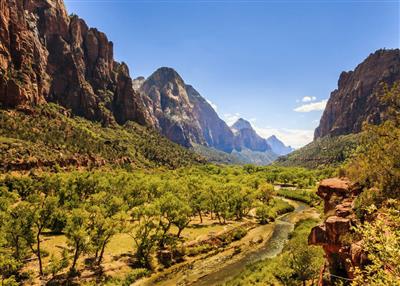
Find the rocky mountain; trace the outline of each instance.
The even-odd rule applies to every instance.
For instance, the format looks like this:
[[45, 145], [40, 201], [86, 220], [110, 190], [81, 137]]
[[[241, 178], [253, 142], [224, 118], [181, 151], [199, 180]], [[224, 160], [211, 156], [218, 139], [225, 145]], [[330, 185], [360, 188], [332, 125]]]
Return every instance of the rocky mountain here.
[[194, 114], [198, 121], [204, 138], [208, 146], [211, 146], [218, 150], [223, 151], [227, 153], [231, 153], [233, 149], [234, 139], [233, 133], [225, 122], [221, 119], [219, 117], [211, 105], [190, 85], [186, 85], [186, 90], [188, 94], [190, 102], [193, 106], [193, 110]]
[[[151, 115], [153, 121], [162, 134], [171, 140], [181, 145], [188, 147], [192, 147], [197, 144], [214, 148], [229, 153], [233, 150], [233, 133], [223, 120], [220, 118], [212, 107], [191, 85], [187, 85], [179, 74], [172, 68], [162, 67], [155, 72], [141, 84], [139, 88], [145, 99], [146, 105]], [[140, 78], [134, 82], [140, 84]]]
[[287, 146], [280, 140], [274, 135], [273, 135], [266, 139], [266, 140], [268, 144], [272, 149], [272, 151], [276, 154], [281, 156], [286, 155], [294, 151], [294, 148], [290, 147], [292, 146]]
[[0, 0], [0, 104], [4, 107], [30, 106], [50, 102], [55, 102], [71, 110], [76, 115], [107, 124], [111, 124], [115, 122], [122, 124], [129, 120], [133, 120], [142, 124], [153, 124], [139, 93], [134, 91], [127, 64], [116, 62], [113, 57], [113, 43], [108, 40], [105, 34], [93, 28], [89, 28], [83, 20], [74, 15], [68, 16], [62, 0]]
[[[278, 157], [265, 139], [260, 137], [254, 130], [249, 122], [243, 119], [238, 120], [231, 128], [221, 119], [211, 105], [200, 94], [193, 86], [186, 84], [180, 75], [173, 68], [161, 67], [145, 80], [141, 77], [134, 80], [132, 85], [141, 93], [151, 118], [159, 132], [174, 142], [186, 147], [190, 147], [214, 161], [222, 157], [224, 162], [235, 162], [263, 164], [269, 164]], [[284, 144], [280, 145], [276, 138], [273, 142], [280, 153], [286, 150]], [[218, 153], [218, 151], [224, 152], [229, 155]], [[203, 147], [212, 148], [207, 150]]]
[[235, 138], [234, 142], [235, 148], [239, 152], [243, 149], [248, 149], [254, 151], [261, 152], [272, 151], [272, 149], [264, 138], [260, 137], [252, 127], [250, 123], [242, 118], [239, 118], [231, 127], [232, 131], [234, 132]]
[[185, 82], [177, 72], [170, 68], [160, 68], [144, 81], [140, 88], [141, 92], [145, 98], [146, 106], [149, 111], [155, 126], [164, 135], [171, 140], [185, 147], [190, 147], [194, 144], [206, 145], [206, 141], [202, 134], [201, 126], [194, 113], [193, 105], [190, 101]]
[[233, 134], [224, 121], [219, 118], [217, 114], [208, 102], [191, 86], [186, 84], [180, 75], [172, 68], [163, 67], [159, 69], [148, 78], [140, 84], [141, 78], [134, 81], [134, 83], [140, 85], [139, 89], [145, 98], [146, 106], [149, 111], [156, 128], [164, 135], [171, 140], [186, 147], [192, 147], [196, 144], [212, 147], [219, 150], [230, 153], [233, 148]]
[[379, 50], [371, 54], [360, 64], [356, 67], [354, 71], [342, 72], [338, 82], [338, 88], [332, 92], [320, 122], [319, 126], [315, 131], [315, 139], [330, 135], [335, 136], [360, 132], [364, 120], [374, 124], [379, 124], [384, 119], [385, 105], [382, 104], [378, 97], [383, 88], [383, 83], [390, 87], [395, 82], [400, 80], [400, 49], [392, 50]]

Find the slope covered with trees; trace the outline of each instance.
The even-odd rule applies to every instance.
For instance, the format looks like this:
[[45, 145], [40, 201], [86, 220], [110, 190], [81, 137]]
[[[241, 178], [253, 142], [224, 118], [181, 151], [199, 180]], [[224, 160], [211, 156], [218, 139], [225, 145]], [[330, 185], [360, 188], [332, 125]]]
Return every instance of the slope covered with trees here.
[[199, 156], [170, 141], [151, 129], [129, 121], [123, 126], [115, 125], [108, 127], [103, 127], [98, 123], [92, 122], [82, 118], [73, 116], [69, 111], [55, 104], [46, 104], [37, 107], [19, 110], [0, 110], [0, 154], [2, 171], [41, 169], [48, 170], [86, 168], [92, 168], [109, 165], [131, 168], [149, 168], [160, 167], [175, 168], [196, 163], [202, 163], [203, 159]]

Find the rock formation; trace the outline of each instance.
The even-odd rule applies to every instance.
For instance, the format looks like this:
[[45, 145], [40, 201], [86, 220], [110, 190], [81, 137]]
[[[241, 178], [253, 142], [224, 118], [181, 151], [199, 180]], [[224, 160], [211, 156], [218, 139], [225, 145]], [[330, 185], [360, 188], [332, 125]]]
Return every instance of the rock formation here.
[[146, 105], [156, 126], [160, 131], [164, 135], [171, 140], [186, 147], [190, 147], [194, 144], [206, 144], [204, 137], [203, 137], [200, 125], [194, 114], [193, 107], [186, 89], [186, 85], [183, 80], [177, 72], [170, 68], [160, 68], [149, 77], [142, 85], [140, 90], [146, 98]]
[[361, 251], [360, 242], [350, 243], [346, 239], [352, 232], [352, 227], [358, 222], [353, 211], [353, 202], [360, 190], [346, 179], [333, 178], [324, 180], [320, 184], [317, 193], [324, 201], [324, 213], [327, 218], [323, 224], [313, 228], [309, 236], [309, 244], [322, 246], [326, 255], [326, 262], [324, 268], [322, 269], [319, 284], [320, 286], [333, 285], [334, 280], [348, 281], [354, 277], [354, 267], [358, 267], [365, 264], [367, 260], [367, 255]]
[[62, 0], [0, 0], [0, 104], [4, 107], [14, 107], [40, 104], [46, 102], [55, 102], [72, 110], [74, 114], [108, 124], [116, 121], [122, 124], [129, 120], [133, 120], [143, 124], [149, 123], [150, 117], [145, 109], [141, 96], [133, 90], [132, 83], [127, 65], [114, 62], [113, 55], [113, 43], [108, 40], [105, 34], [87, 26], [84, 21], [76, 16], [68, 16]]
[[229, 153], [233, 151], [234, 136], [231, 130], [225, 122], [221, 119], [219, 117], [211, 105], [191, 86], [187, 84], [186, 88], [189, 98], [189, 99], [193, 106], [193, 111], [195, 116], [199, 122], [204, 138], [208, 146], [214, 147], [216, 149]]
[[375, 124], [379, 124], [384, 118], [385, 106], [379, 99], [379, 94], [381, 94], [383, 88], [382, 84], [386, 84], [390, 87], [395, 82], [400, 80], [400, 49], [392, 50], [379, 50], [372, 54], [352, 71], [341, 73], [338, 83], [338, 89], [332, 92], [320, 122], [319, 126], [315, 131], [315, 139], [329, 135], [335, 136], [360, 132], [363, 122], [366, 121]]
[[164, 67], [159, 69], [143, 82], [140, 77], [134, 81], [136, 87], [140, 86], [140, 91], [143, 95], [148, 109], [155, 125], [160, 131], [164, 135], [171, 140], [181, 145], [188, 147], [198, 144], [215, 148], [222, 151], [230, 153], [233, 148], [233, 134], [224, 121], [220, 119], [215, 111], [207, 101], [191, 86], [186, 84], [179, 74], [171, 68]]
[[231, 127], [235, 136], [235, 150], [240, 151], [245, 148], [253, 151], [264, 152], [269, 151], [273, 151], [269, 145], [266, 140], [258, 135], [249, 122], [241, 118], [240, 117]]

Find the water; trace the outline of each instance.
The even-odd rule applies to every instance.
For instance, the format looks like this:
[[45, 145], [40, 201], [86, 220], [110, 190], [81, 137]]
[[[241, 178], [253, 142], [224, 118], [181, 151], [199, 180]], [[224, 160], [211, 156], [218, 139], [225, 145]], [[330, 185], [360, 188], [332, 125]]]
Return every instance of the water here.
[[275, 227], [271, 238], [267, 241], [263, 247], [254, 252], [249, 253], [244, 257], [234, 263], [229, 264], [215, 272], [208, 274], [190, 285], [196, 286], [208, 286], [217, 285], [225, 282], [244, 269], [249, 264], [268, 258], [272, 258], [281, 253], [290, 233], [294, 230], [294, 224], [290, 222], [290, 218], [309, 207], [305, 204], [296, 202], [297, 206], [293, 212], [284, 215], [278, 218], [275, 223]]

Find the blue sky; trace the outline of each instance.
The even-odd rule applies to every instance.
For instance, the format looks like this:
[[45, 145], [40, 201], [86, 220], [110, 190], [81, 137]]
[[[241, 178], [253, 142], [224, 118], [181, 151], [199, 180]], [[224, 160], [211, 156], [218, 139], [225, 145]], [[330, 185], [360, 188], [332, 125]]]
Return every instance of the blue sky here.
[[129, 65], [132, 77], [148, 76], [160, 66], [174, 67], [187, 83], [191, 84], [206, 98], [215, 105], [220, 116], [230, 123], [239, 116], [252, 121], [258, 132], [264, 136], [275, 134], [288, 144], [299, 147], [311, 141], [314, 128], [318, 125], [324, 103], [335, 88], [341, 71], [353, 69], [372, 52], [380, 48], [399, 48], [400, 20], [399, 1], [357, 1], [323, 0], [317, 1], [213, 0], [175, 0], [171, 1], [155, 0], [140, 1], [136, 0], [65, 0], [69, 12], [78, 14], [91, 26], [105, 32], [114, 44], [116, 59]]

